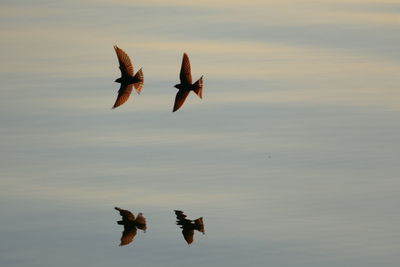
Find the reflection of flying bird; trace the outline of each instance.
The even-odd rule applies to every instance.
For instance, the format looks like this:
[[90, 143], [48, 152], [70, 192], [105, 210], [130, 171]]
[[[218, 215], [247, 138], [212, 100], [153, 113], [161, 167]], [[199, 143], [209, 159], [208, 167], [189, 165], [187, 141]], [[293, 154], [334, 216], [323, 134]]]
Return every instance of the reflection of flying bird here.
[[175, 210], [175, 212], [177, 219], [177, 225], [179, 225], [182, 230], [182, 235], [183, 233], [184, 238], [189, 245], [193, 242], [194, 232], [194, 230], [200, 231], [204, 234], [205, 233], [203, 219], [202, 217], [198, 218], [199, 219], [192, 220], [185, 218], [187, 217], [183, 212], [179, 210]]
[[203, 79], [202, 81], [203, 76], [193, 84], [192, 83], [191, 68], [188, 55], [185, 52], [183, 55], [181, 70], [180, 73], [180, 79], [181, 83], [174, 86], [175, 87], [179, 90], [176, 95], [173, 111], [174, 112], [180, 108], [182, 106], [191, 90], [195, 92], [202, 99]]
[[137, 228], [134, 226], [128, 225], [124, 225], [124, 230], [122, 233], [122, 235], [120, 241], [120, 246], [123, 246], [128, 244], [132, 242], [137, 233]]
[[115, 82], [122, 83], [118, 92], [118, 96], [113, 107], [113, 109], [125, 103], [128, 99], [131, 93], [134, 86], [139, 95], [143, 86], [144, 79], [142, 69], [140, 69], [134, 76], [134, 69], [130, 59], [128, 55], [121, 49], [116, 46], [114, 46], [118, 59], [119, 63], [119, 67], [121, 72], [121, 77], [115, 80]]
[[147, 228], [146, 221], [146, 220], [142, 213], [138, 213], [137, 217], [135, 218], [134, 214], [127, 210], [124, 210], [117, 207], [114, 208], [119, 211], [120, 215], [122, 216], [122, 220], [117, 222], [119, 224], [124, 226], [124, 230], [121, 237], [121, 241], [120, 246], [123, 246], [128, 244], [132, 242], [137, 233], [137, 229], [143, 230], [145, 232]]

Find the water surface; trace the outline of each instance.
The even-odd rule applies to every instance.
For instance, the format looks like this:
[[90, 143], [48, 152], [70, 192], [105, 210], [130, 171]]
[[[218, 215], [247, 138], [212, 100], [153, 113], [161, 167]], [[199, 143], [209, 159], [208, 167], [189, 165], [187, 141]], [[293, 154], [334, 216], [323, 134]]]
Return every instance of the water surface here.
[[[134, 264], [146, 266], [376, 266], [396, 266], [400, 263], [399, 208], [400, 104], [399, 4], [394, 1], [235, 1], [201, 1], [185, 4], [175, 1], [44, 1], [3, 1], [1, 5], [0, 82], [0, 137], [0, 265], [5, 267], [22, 266], [104, 266]], [[133, 94], [127, 103], [115, 110], [111, 110], [119, 87], [114, 80], [120, 76], [113, 47], [116, 43], [129, 54], [137, 70], [143, 66], [145, 84], [140, 96]], [[193, 80], [204, 74], [203, 101], [192, 93], [178, 112], [172, 111], [183, 51], [191, 58]], [[147, 221], [146, 233], [139, 231], [131, 244], [119, 248], [122, 227], [115, 222], [120, 219], [115, 206], [143, 213]], [[176, 222], [175, 210], [183, 210], [191, 220], [203, 216], [206, 235], [196, 232], [193, 243], [188, 247]]]

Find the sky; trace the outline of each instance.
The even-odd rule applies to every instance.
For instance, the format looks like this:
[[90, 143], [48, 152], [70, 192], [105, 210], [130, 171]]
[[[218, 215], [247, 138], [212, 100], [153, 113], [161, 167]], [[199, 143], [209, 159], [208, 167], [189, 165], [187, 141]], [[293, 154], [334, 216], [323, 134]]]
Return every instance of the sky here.
[[[0, 120], [2, 124], [0, 131], [0, 266], [105, 266], [136, 263], [145, 266], [244, 266], [398, 266], [400, 245], [399, 224], [400, 95], [399, 91], [400, 53], [400, 2], [392, 0], [284, 1], [161, 1], [95, 0], [69, 1], [0, 1]], [[117, 45], [129, 55], [136, 70], [143, 67], [144, 87], [140, 95], [133, 93], [124, 105], [112, 110], [119, 86], [115, 81], [120, 74], [113, 45]], [[172, 112], [183, 52], [188, 53], [194, 81], [204, 74], [203, 100], [191, 93], [180, 111]], [[133, 243], [123, 247], [118, 246], [122, 229], [115, 206], [143, 213], [149, 223], [146, 233], [139, 231]], [[205, 235], [197, 231], [192, 245], [187, 246], [175, 221], [174, 209], [184, 210], [190, 218], [204, 217]]]

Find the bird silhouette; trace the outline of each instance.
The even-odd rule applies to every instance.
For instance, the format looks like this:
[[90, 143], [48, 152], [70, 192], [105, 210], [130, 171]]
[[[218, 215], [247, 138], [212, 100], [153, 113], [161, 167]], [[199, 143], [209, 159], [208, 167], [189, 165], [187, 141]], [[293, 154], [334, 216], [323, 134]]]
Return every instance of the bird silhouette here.
[[139, 95], [143, 87], [144, 79], [142, 68], [134, 75], [134, 68], [128, 55], [121, 49], [116, 46], [114, 46], [115, 51], [117, 55], [119, 63], [119, 67], [121, 72], [121, 77], [114, 81], [121, 84], [120, 88], [118, 92], [118, 96], [113, 107], [113, 109], [125, 103], [128, 99], [131, 93], [134, 86]]
[[120, 239], [120, 245], [118, 246], [124, 246], [130, 244], [133, 240], [137, 233], [137, 227], [130, 225], [124, 225], [124, 230]]
[[194, 230], [196, 230], [205, 234], [203, 219], [202, 217], [198, 218], [199, 219], [192, 220], [185, 218], [187, 217], [183, 212], [183, 211], [178, 210], [174, 210], [177, 220], [177, 225], [179, 225], [182, 230], [182, 233], [184, 238], [188, 245], [189, 245], [193, 242], [194, 238]]
[[179, 90], [176, 95], [174, 104], [173, 111], [174, 112], [180, 108], [182, 106], [186, 99], [190, 91], [194, 91], [201, 99], [202, 97], [203, 81], [203, 76], [193, 84], [192, 83], [191, 68], [189, 58], [188, 56], [185, 52], [183, 55], [181, 70], [180, 73], [180, 84], [177, 84], [173, 87], [175, 87]]
[[120, 208], [116, 207], [114, 208], [119, 211], [120, 215], [122, 216], [122, 220], [121, 221], [117, 221], [117, 223], [124, 226], [124, 230], [121, 237], [120, 241], [120, 246], [123, 246], [128, 244], [132, 242], [137, 233], [137, 229], [139, 229], [145, 232], [146, 232], [147, 227], [146, 222], [146, 220], [142, 213], [138, 213], [137, 217], [135, 218], [134, 214], [127, 210], [124, 210]]

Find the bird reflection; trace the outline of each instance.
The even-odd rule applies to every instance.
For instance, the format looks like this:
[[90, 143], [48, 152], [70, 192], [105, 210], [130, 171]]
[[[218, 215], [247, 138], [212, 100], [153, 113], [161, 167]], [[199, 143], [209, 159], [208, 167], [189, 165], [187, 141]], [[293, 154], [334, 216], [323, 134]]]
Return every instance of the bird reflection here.
[[198, 218], [199, 219], [192, 220], [185, 218], [187, 217], [183, 212], [183, 211], [178, 210], [173, 211], [175, 212], [177, 219], [177, 225], [179, 225], [182, 230], [182, 233], [184, 237], [189, 246], [193, 241], [194, 233], [194, 229], [205, 234], [203, 219], [202, 217]]
[[120, 246], [123, 246], [128, 244], [132, 242], [137, 233], [137, 229], [139, 229], [145, 232], [147, 228], [146, 224], [146, 220], [142, 213], [138, 213], [137, 217], [135, 218], [134, 214], [127, 210], [124, 210], [120, 208], [116, 207], [114, 208], [119, 211], [120, 215], [122, 216], [122, 220], [121, 221], [117, 221], [117, 223], [124, 226], [124, 230], [121, 237], [121, 241]]

